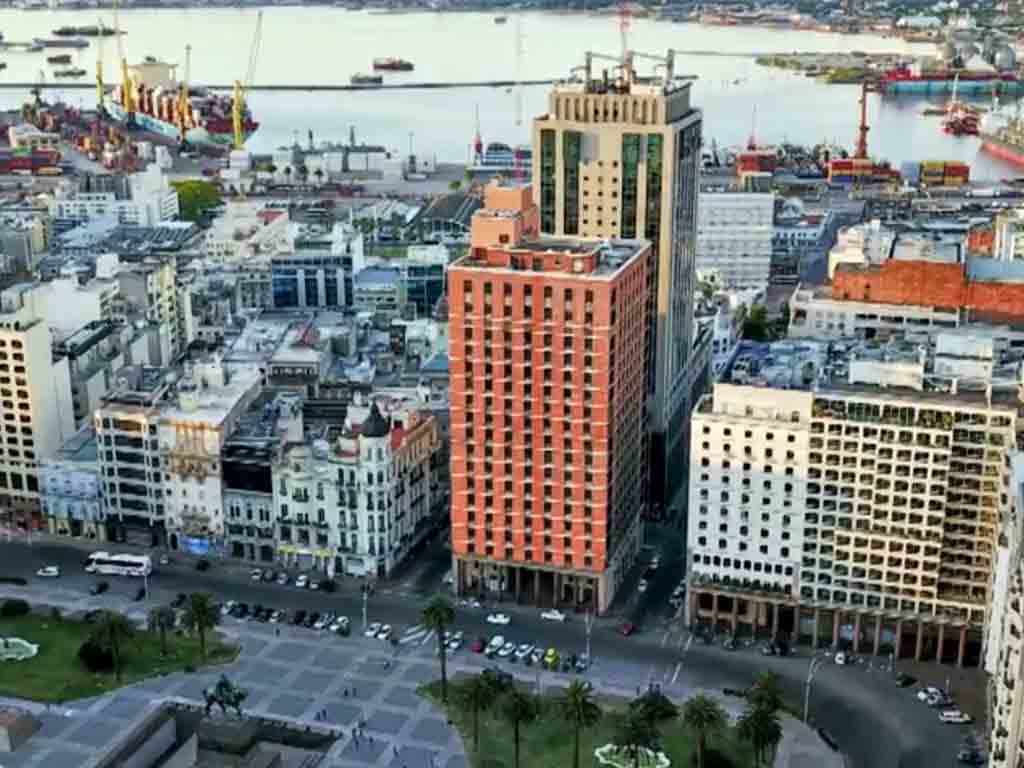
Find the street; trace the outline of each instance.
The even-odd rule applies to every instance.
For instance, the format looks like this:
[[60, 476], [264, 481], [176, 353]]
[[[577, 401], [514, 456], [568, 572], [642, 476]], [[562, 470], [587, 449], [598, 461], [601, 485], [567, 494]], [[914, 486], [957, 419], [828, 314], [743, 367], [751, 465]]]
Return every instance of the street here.
[[[351, 617], [354, 635], [362, 633], [362, 598], [349, 587], [330, 594], [249, 580], [247, 569], [215, 563], [209, 571], [199, 572], [191, 559], [157, 568], [149, 580], [150, 597], [144, 604], [132, 601], [142, 582], [131, 578], [101, 577], [111, 585], [109, 591], [99, 597], [84, 597], [90, 586], [102, 579], [83, 572], [84, 550], [44, 540], [28, 544], [16, 542], [2, 544], [4, 566], [0, 576], [25, 576], [29, 581], [26, 597], [36, 601], [47, 592], [82, 595], [81, 608], [105, 607], [143, 612], [153, 605], [169, 602], [178, 592], [209, 591], [222, 601], [233, 600], [277, 608], [331, 611]], [[829, 731], [855, 766], [866, 768], [922, 768], [951, 764], [965, 730], [960, 727], [939, 724], [935, 712], [916, 700], [912, 691], [896, 688], [889, 674], [859, 666], [840, 667], [827, 663], [816, 676], [811, 697], [811, 720]], [[698, 689], [747, 688], [764, 670], [777, 672], [786, 697], [795, 710], [802, 700], [809, 659], [807, 648], [798, 648], [798, 655], [790, 658], [763, 657], [756, 645], [732, 652], [697, 642], [687, 645], [682, 630], [663, 620], [650, 619], [637, 635], [627, 638], [616, 634], [617, 619], [601, 618], [594, 623], [590, 645], [595, 662], [589, 676], [598, 683], [619, 688], [659, 683], [671, 694]], [[502, 634], [508, 639], [582, 654], [586, 643], [583, 617], [573, 615], [564, 623], [541, 620], [536, 609], [504, 603], [477, 609], [458, 606], [455, 629], [461, 629], [469, 640], [478, 635]], [[391, 624], [399, 635], [417, 623], [429, 589], [405, 589], [399, 584], [376, 591], [367, 601], [367, 620]], [[492, 608], [511, 614], [511, 625], [496, 628], [486, 622], [486, 613]], [[47, 581], [32, 575], [42, 565], [60, 565], [61, 578]], [[673, 581], [670, 569], [657, 580], [658, 592]], [[440, 579], [433, 580], [434, 567], [428, 567], [431, 582], [440, 588]]]

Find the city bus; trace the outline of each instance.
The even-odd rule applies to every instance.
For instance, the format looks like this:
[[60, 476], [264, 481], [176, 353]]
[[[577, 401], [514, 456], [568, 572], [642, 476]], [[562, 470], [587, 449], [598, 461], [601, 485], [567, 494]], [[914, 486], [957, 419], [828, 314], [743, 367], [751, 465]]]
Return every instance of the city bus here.
[[113, 554], [105, 552], [95, 552], [88, 557], [85, 567], [85, 572], [106, 575], [136, 576], [141, 577], [150, 575], [152, 571], [152, 564], [150, 556], [146, 555], [118, 554]]

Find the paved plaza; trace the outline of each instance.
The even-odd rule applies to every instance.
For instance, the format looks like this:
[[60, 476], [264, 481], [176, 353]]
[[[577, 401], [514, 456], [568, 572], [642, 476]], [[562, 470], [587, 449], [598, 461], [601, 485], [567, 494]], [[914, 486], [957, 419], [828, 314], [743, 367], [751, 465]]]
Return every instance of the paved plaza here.
[[[84, 768], [119, 740], [120, 736], [165, 700], [201, 703], [203, 691], [223, 673], [250, 692], [244, 704], [245, 713], [335, 732], [339, 737], [320, 766], [329, 768], [463, 768], [468, 764], [460, 737], [444, 716], [415, 691], [420, 683], [437, 678], [436, 638], [430, 633], [415, 635], [416, 640], [393, 649], [380, 641], [365, 638], [357, 631], [347, 638], [288, 626], [284, 627], [227, 619], [221, 630], [243, 646], [237, 662], [191, 674], [181, 673], [146, 681], [91, 700], [75, 702], [60, 709], [30, 702], [0, 701], [34, 711], [42, 722], [42, 729], [16, 752], [0, 756], [0, 768]], [[776, 768], [841, 768], [842, 760], [801, 724], [788, 718]], [[628, 698], [635, 695], [634, 682], [654, 678], [655, 671], [620, 662], [599, 663], [589, 677], [600, 691]], [[570, 675], [511, 665], [502, 665], [542, 691], [566, 686]], [[450, 675], [475, 672], [491, 662], [464, 649], [452, 655], [449, 664]], [[699, 691], [665, 669], [663, 691], [679, 701]], [[141, 620], [145, 608], [125, 606], [130, 617]], [[737, 714], [737, 700], [723, 700], [732, 714]], [[83, 601], [77, 598], [75, 607], [81, 610]], [[719, 691], [703, 691], [718, 696]]]

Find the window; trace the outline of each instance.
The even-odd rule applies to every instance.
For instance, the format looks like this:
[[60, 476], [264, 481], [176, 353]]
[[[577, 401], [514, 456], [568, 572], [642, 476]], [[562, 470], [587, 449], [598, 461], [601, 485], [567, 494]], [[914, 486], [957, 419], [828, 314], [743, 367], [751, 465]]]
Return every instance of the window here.
[[540, 186], [541, 230], [545, 233], [553, 233], [555, 229], [555, 219], [556, 197], [555, 185], [556, 165], [556, 132], [552, 130], [542, 130], [540, 140], [540, 153], [541, 157], [540, 166]]
[[637, 234], [637, 213], [638, 180], [641, 136], [637, 134], [624, 134], [622, 138], [622, 163], [623, 167], [622, 190], [622, 208], [620, 222], [620, 233], [623, 238], [635, 238]]

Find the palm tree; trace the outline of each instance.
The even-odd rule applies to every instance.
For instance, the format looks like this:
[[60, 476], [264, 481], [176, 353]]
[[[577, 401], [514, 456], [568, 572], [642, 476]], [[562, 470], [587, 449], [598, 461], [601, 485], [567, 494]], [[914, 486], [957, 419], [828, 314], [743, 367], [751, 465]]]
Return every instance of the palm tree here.
[[707, 738], [712, 734], [718, 732], [726, 725], [726, 715], [724, 709], [717, 701], [702, 694], [698, 694], [685, 703], [683, 709], [683, 721], [695, 734], [697, 738], [697, 762], [698, 768], [703, 768]]
[[632, 758], [634, 768], [639, 768], [641, 749], [652, 749], [656, 746], [660, 734], [649, 710], [641, 708], [631, 708], [617, 719], [614, 739], [614, 743], [625, 750]]
[[582, 681], [576, 679], [571, 682], [558, 704], [562, 718], [573, 726], [574, 734], [573, 768], [580, 768], [580, 733], [582, 729], [591, 728], [599, 722], [603, 714], [599, 705], [594, 702], [590, 690]]
[[447, 672], [446, 663], [445, 630], [454, 623], [455, 615], [454, 610], [450, 602], [441, 595], [436, 595], [424, 608], [421, 615], [421, 620], [424, 626], [434, 631], [437, 636], [441, 675], [441, 696], [443, 705], [447, 703]]
[[766, 710], [773, 713], [781, 707], [781, 690], [777, 676], [770, 671], [762, 674], [748, 692], [747, 697], [753, 707]]
[[211, 595], [204, 593], [197, 592], [190, 594], [185, 605], [183, 619], [183, 625], [190, 631], [196, 633], [199, 639], [202, 660], [206, 661], [206, 632], [214, 627], [219, 623], [220, 613]]
[[479, 713], [488, 708], [494, 696], [494, 689], [491, 683], [482, 675], [478, 675], [469, 679], [459, 690], [459, 695], [462, 707], [472, 712], [474, 752], [479, 752]]
[[754, 762], [755, 768], [764, 760], [769, 749], [772, 753], [782, 737], [782, 730], [777, 716], [775, 712], [759, 706], [752, 706], [747, 708], [738, 721], [737, 729], [741, 739], [750, 743], [754, 751]]
[[514, 751], [514, 759], [513, 768], [519, 768], [520, 762], [520, 726], [531, 722], [536, 719], [539, 709], [536, 698], [513, 687], [499, 701], [501, 714], [513, 727]]
[[147, 623], [149, 632], [158, 632], [160, 636], [161, 646], [161, 655], [166, 657], [167, 653], [166, 635], [168, 631], [174, 628], [176, 616], [173, 609], [166, 605], [154, 607], [149, 613]]
[[121, 681], [122, 664], [121, 649], [123, 643], [129, 641], [134, 635], [136, 627], [123, 615], [114, 611], [104, 610], [94, 626], [91, 638], [93, 642], [110, 652], [114, 665], [116, 680]]

